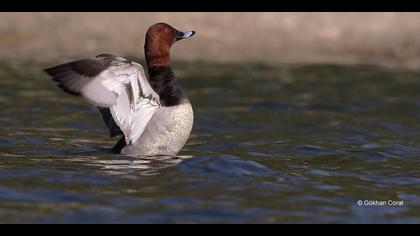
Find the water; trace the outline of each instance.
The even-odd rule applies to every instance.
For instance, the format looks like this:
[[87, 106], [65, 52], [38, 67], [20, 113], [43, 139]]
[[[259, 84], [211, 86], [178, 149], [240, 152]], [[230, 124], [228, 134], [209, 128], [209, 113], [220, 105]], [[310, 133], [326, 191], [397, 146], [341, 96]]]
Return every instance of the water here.
[[[288, 223], [420, 223], [420, 124], [420, 74], [415, 71], [400, 71], [369, 66], [295, 65], [272, 66], [241, 64], [175, 64], [176, 72], [193, 103], [195, 114], [195, 124], [190, 139], [179, 157], [161, 157], [154, 159], [142, 159], [113, 154], [109, 150], [117, 140], [110, 139], [97, 111], [82, 100], [61, 91], [39, 70], [46, 64], [32, 63], [3, 63], [0, 67], [0, 212], [0, 223]], [[403, 201], [403, 206], [358, 206], [357, 200]]]

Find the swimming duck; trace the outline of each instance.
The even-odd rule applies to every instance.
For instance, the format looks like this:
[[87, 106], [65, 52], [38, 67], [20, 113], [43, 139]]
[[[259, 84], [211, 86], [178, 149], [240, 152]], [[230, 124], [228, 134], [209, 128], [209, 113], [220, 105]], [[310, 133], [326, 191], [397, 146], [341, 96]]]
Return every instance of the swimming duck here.
[[128, 155], [132, 154], [149, 156], [160, 155], [176, 155], [183, 147], [188, 139], [192, 129], [194, 116], [190, 101], [180, 85], [171, 67], [170, 49], [175, 42], [193, 36], [195, 31], [182, 32], [165, 23], [158, 23], [153, 25], [147, 30], [144, 47], [149, 77], [148, 81], [142, 66], [135, 62], [110, 54], [100, 54], [95, 57], [73, 61], [45, 69], [54, 81], [58, 82], [58, 86], [70, 94], [83, 97], [87, 102], [96, 106], [109, 130], [111, 137], [121, 136], [120, 140], [111, 150]]

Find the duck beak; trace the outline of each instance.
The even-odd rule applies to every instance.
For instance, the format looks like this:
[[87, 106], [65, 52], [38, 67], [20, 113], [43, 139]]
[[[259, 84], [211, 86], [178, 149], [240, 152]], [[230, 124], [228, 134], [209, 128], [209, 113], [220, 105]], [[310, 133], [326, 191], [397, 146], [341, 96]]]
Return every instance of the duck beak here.
[[194, 35], [195, 33], [195, 31], [189, 31], [185, 32], [177, 31], [177, 35], [176, 40], [177, 41], [187, 38], [188, 38]]

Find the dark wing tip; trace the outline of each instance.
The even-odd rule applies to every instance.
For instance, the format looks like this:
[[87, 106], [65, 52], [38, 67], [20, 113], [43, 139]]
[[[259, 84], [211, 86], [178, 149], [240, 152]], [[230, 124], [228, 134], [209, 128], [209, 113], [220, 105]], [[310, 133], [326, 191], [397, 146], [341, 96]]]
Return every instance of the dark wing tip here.
[[[82, 95], [79, 93], [81, 92], [76, 92], [72, 90], [71, 90], [65, 85], [61, 83], [60, 83], [56, 86], [62, 89], [64, 91], [71, 95], [78, 96]], [[56, 80], [54, 77], [54, 81], [57, 81], [59, 80]]]
[[55, 76], [56, 72], [55, 74], [55, 71], [58, 66], [53, 66], [55, 67], [44, 68], [43, 71], [49, 75], [51, 76]]
[[112, 54], [106, 53], [102, 53], [97, 55], [96, 54], [96, 58], [102, 58], [100, 57], [109, 58], [114, 58], [118, 57]]
[[44, 68], [43, 71], [49, 75], [51, 76], [51, 67], [47, 68]]
[[62, 64], [58, 65], [43, 69], [45, 73], [46, 73], [52, 77], [62, 77], [70, 72], [74, 72], [72, 71], [71, 70], [71, 63], [64, 63], [66, 64]]
[[46, 73], [50, 76], [52, 80], [58, 83], [57, 86], [62, 89], [66, 92], [72, 95], [78, 96], [80, 93], [81, 88], [86, 84], [86, 78], [84, 78], [79, 74], [72, 69], [71, 64], [72, 62], [68, 63], [67, 63], [43, 69], [45, 73]]
[[108, 54], [100, 54], [95, 58], [89, 58], [70, 62], [63, 64], [58, 65], [44, 69], [45, 72], [53, 78], [51, 79], [59, 83], [59, 87], [65, 91], [73, 95], [80, 95], [82, 89], [88, 82], [92, 80], [102, 72], [111, 66], [113, 61], [115, 61], [114, 55]]

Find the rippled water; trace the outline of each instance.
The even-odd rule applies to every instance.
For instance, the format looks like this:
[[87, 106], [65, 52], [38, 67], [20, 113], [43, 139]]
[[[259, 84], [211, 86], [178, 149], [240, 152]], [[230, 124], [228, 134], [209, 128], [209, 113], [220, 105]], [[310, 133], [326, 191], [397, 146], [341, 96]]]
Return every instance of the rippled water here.
[[[192, 134], [180, 157], [138, 158], [112, 154], [109, 150], [117, 140], [110, 139], [98, 112], [79, 98], [65, 94], [39, 70], [46, 64], [29, 63], [19, 64], [0, 65], [0, 222], [67, 223], [420, 223], [420, 73], [415, 71], [399, 71], [367, 66], [334, 66], [328, 65], [310, 66], [286, 65], [277, 67], [243, 64], [175, 64], [175, 70], [194, 105], [195, 123]], [[357, 200], [403, 201], [403, 206], [358, 206]]]

